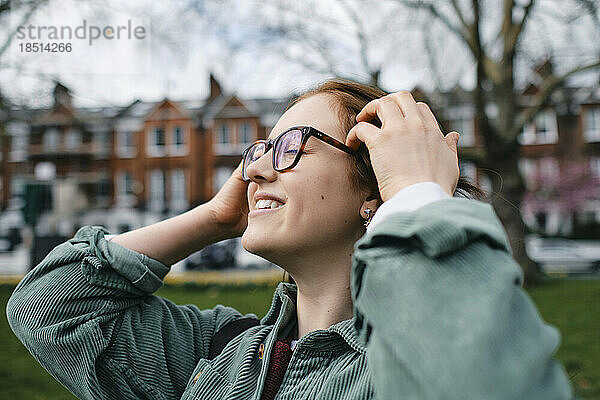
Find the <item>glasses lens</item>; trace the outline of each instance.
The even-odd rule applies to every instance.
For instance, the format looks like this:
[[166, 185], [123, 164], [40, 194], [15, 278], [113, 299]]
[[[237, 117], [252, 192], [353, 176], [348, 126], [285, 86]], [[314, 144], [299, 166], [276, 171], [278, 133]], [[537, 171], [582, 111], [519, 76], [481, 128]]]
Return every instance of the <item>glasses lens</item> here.
[[290, 167], [293, 163], [300, 149], [302, 140], [302, 131], [294, 129], [281, 136], [278, 141], [274, 144], [275, 150], [275, 169], [285, 169]]
[[265, 152], [265, 143], [259, 142], [251, 146], [246, 155], [244, 159], [243, 170], [243, 179], [248, 179], [247, 170], [248, 166], [255, 161], [261, 157]]

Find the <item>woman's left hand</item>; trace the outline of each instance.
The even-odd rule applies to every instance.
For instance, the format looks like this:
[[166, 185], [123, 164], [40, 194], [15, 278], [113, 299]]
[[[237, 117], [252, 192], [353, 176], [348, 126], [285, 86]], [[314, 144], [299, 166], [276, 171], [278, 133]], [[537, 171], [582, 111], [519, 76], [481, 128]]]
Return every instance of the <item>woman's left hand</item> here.
[[[433, 114], [425, 103], [416, 103], [409, 91], [400, 91], [372, 101], [366, 105], [356, 117], [358, 124], [350, 130], [345, 144], [354, 149], [358, 149], [360, 142], [364, 142], [368, 149], [382, 200], [386, 201], [404, 188], [419, 182], [437, 182], [451, 197], [455, 191], [459, 175], [457, 148], [459, 133], [453, 132], [443, 135]], [[377, 116], [382, 123], [382, 127], [378, 128], [369, 122]]]

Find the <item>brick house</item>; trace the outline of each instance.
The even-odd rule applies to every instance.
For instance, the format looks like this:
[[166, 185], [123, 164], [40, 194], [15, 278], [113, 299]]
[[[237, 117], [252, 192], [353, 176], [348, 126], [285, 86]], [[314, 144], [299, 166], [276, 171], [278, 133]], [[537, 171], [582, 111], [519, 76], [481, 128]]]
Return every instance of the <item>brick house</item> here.
[[[5, 135], [0, 135], [0, 226], [17, 219], [15, 211], [21, 208], [26, 187], [36, 184], [50, 189], [57, 203], [41, 211], [39, 228], [42, 232], [57, 231], [66, 236], [79, 226], [91, 223], [107, 225], [114, 232], [126, 231], [182, 212], [210, 199], [238, 165], [242, 151], [250, 142], [266, 137], [285, 108], [289, 99], [245, 99], [225, 91], [211, 74], [209, 97], [204, 99], [177, 101], [168, 98], [154, 102], [137, 100], [124, 107], [73, 108], [69, 89], [57, 82], [54, 91], [54, 106], [48, 109], [15, 110], [6, 124]], [[520, 169], [527, 185], [529, 196], [521, 211], [527, 224], [535, 230], [549, 234], [568, 233], [577, 221], [600, 221], [600, 198], [591, 198], [579, 203], [576, 210], [565, 208], [560, 198], [538, 196], [552, 184], [560, 183], [570, 162], [577, 159], [596, 180], [600, 175], [600, 88], [564, 88], [558, 91], [549, 104], [520, 135], [522, 154]], [[476, 127], [470, 93], [458, 88], [445, 93], [436, 92], [428, 96], [417, 88], [413, 91], [416, 98], [435, 97], [436, 110], [446, 129], [461, 132], [460, 151], [465, 154], [481, 146], [481, 138]], [[461, 164], [461, 172], [489, 191], [491, 185], [486, 175], [465, 159]], [[521, 98], [524, 104], [537, 89], [533, 83], [523, 91]]]
[[168, 98], [155, 102], [137, 100], [125, 107], [73, 108], [71, 91], [58, 81], [55, 86], [53, 107], [42, 110], [16, 110], [6, 125], [6, 132], [1, 143], [0, 222], [7, 212], [20, 209], [25, 187], [45, 187], [56, 204], [46, 204], [42, 207], [38, 229], [41, 233], [58, 232], [66, 236], [80, 226], [90, 223], [109, 224], [109, 228], [120, 233], [187, 210], [212, 198], [240, 161], [243, 149], [255, 140], [266, 137], [286, 106], [288, 99], [242, 99], [235, 95], [225, 93], [215, 78], [210, 75], [210, 97], [201, 100], [177, 101]]
[[[520, 211], [526, 223], [533, 231], [548, 235], [571, 234], [576, 225], [595, 225], [596, 231], [600, 220], [600, 86], [577, 88], [562, 88], [557, 90], [546, 107], [539, 112], [533, 121], [525, 126], [518, 138], [521, 154], [519, 169], [526, 185], [526, 195]], [[432, 94], [436, 99], [447, 130], [455, 130], [461, 133], [458, 153], [466, 155], [482, 147], [482, 139], [475, 121], [471, 93], [457, 88], [449, 92]], [[461, 173], [469, 177], [489, 192], [492, 186], [488, 176], [465, 157], [460, 163]], [[528, 105], [539, 89], [532, 83], [522, 91], [520, 98], [523, 106]], [[489, 116], [498, 111], [491, 109], [486, 110]]]

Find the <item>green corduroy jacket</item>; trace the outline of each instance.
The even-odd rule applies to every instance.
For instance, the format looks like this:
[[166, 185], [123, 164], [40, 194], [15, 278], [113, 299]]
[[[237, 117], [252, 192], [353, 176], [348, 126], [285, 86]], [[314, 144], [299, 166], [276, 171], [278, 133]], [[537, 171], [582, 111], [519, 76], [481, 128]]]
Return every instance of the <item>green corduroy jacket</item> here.
[[[543, 322], [533, 302], [522, 288], [522, 271], [513, 259], [504, 229], [489, 203], [460, 198], [450, 198], [430, 203], [413, 212], [398, 212], [376, 226], [354, 244], [351, 281], [354, 317], [308, 334], [299, 339], [276, 399], [420, 399], [492, 399], [555, 400], [572, 398], [572, 390], [563, 366], [552, 358], [561, 340], [557, 329]], [[257, 317], [220, 304], [202, 311], [193, 305], [178, 305], [154, 294], [170, 268], [155, 260], [104, 239], [105, 228], [86, 225], [71, 239], [57, 247], [21, 281], [8, 302], [7, 313], [11, 328], [33, 355], [60, 383], [81, 399], [252, 399], [259, 400], [275, 340], [286, 337], [295, 324], [296, 285], [282, 282], [277, 286], [270, 309], [258, 324], [232, 339], [217, 358], [207, 359], [212, 336], [221, 326], [240, 317]], [[264, 359], [259, 359], [259, 345], [264, 344]]]

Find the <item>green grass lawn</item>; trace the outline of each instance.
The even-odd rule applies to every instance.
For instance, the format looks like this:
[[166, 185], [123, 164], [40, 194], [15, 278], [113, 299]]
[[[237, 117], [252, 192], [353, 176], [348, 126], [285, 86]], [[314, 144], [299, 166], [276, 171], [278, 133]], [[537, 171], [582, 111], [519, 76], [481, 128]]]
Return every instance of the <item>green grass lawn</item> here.
[[[600, 304], [600, 280], [553, 280], [529, 291], [544, 319], [560, 329], [562, 336], [562, 343], [556, 357], [564, 363], [578, 397], [587, 400], [600, 399], [600, 314], [597, 309]], [[0, 319], [0, 399], [25, 399], [30, 400], [75, 399], [41, 367], [14, 336], [7, 323], [5, 313], [2, 311]], [[230, 305], [243, 313], [254, 313], [260, 317], [264, 316], [272, 300], [274, 287], [225, 288], [164, 287], [157, 294], [168, 298], [179, 304], [195, 304], [202, 309], [211, 308], [216, 304]], [[10, 294], [14, 288], [10, 286], [0, 286], [0, 302], [4, 311]]]

